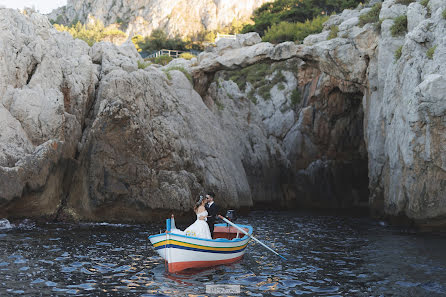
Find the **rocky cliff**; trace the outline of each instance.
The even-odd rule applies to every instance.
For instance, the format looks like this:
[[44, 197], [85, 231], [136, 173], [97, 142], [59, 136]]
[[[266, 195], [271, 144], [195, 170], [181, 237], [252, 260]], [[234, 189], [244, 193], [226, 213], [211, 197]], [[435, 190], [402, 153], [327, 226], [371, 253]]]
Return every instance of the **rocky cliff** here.
[[[360, 16], [370, 11], [372, 4], [331, 17], [322, 33], [307, 37], [302, 45], [289, 42], [276, 45], [265, 43], [254, 33], [239, 36], [233, 41], [223, 40], [193, 61], [178, 59], [163, 67], [154, 65], [138, 70], [139, 57], [131, 43], [119, 47], [106, 43], [99, 43], [90, 48], [84, 43], [52, 29], [46, 18], [36, 14], [25, 16], [11, 10], [0, 9], [2, 29], [0, 39], [2, 64], [0, 86], [1, 133], [0, 168], [0, 216], [45, 216], [63, 219], [99, 220], [154, 220], [172, 210], [179, 212], [190, 209], [194, 198], [206, 188], [216, 191], [221, 206], [240, 207], [256, 205], [295, 206], [330, 208], [370, 207], [376, 215], [404, 216], [420, 224], [441, 225], [446, 212], [445, 123], [446, 102], [445, 81], [446, 37], [445, 2], [432, 0], [425, 6], [415, 1], [407, 6], [387, 0], [382, 3], [379, 22], [358, 26]], [[407, 30], [392, 36], [394, 18], [407, 14]], [[327, 38], [337, 28], [337, 37]]]
[[171, 36], [178, 35], [182, 37], [191, 36], [206, 30], [217, 30], [232, 24], [233, 20], [242, 21], [248, 21], [255, 9], [270, 0], [247, 0], [243, 1], [229, 0], [176, 0], [172, 1], [146, 0], [131, 1], [125, 0], [102, 1], [94, 0], [68, 0], [66, 6], [57, 9], [48, 15], [49, 19], [67, 24], [78, 21], [85, 23], [91, 16], [107, 25], [119, 23], [129, 36], [139, 34], [146, 36], [156, 29], [162, 29]]
[[219, 125], [215, 123], [215, 117], [194, 90], [190, 81], [179, 71], [164, 72], [154, 67], [138, 70], [138, 63], [142, 61], [131, 42], [118, 47], [108, 43], [98, 43], [91, 48], [82, 41], [72, 39], [69, 34], [56, 32], [45, 17], [38, 14], [26, 16], [12, 10], [0, 9], [2, 29], [0, 37], [2, 63], [0, 88], [1, 100], [0, 200], [2, 205], [0, 216], [44, 216], [55, 218], [94, 220], [149, 220], [167, 210], [185, 211], [190, 209], [196, 197], [204, 191], [204, 187], [218, 188], [222, 204], [237, 207], [252, 205], [251, 193], [237, 149], [232, 143], [232, 137]]

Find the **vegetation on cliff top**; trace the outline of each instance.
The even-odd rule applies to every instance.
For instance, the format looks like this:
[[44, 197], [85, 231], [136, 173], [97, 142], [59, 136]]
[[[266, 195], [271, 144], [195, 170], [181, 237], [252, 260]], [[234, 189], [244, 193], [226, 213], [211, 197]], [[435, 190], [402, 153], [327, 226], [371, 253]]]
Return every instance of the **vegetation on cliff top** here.
[[163, 65], [164, 66], [168, 64], [173, 60], [173, 58], [167, 55], [162, 55], [157, 57], [146, 59], [149, 61], [155, 64]]
[[254, 31], [263, 36], [263, 41], [275, 43], [286, 41], [302, 41], [307, 35], [321, 33], [323, 23], [328, 19], [328, 15], [341, 11], [347, 8], [355, 8], [362, 0], [277, 0], [273, 2], [266, 3], [254, 11], [252, 18], [253, 24], [244, 25], [242, 33]]
[[[236, 83], [242, 92], [248, 91], [247, 96], [253, 103], [257, 103], [256, 95], [261, 97], [266, 100], [271, 99], [271, 94], [270, 92], [273, 87], [277, 85], [277, 88], [283, 90], [285, 86], [283, 83], [287, 81], [283, 71], [289, 71], [295, 74], [297, 73], [297, 68], [296, 63], [277, 62], [272, 64], [262, 63], [254, 64], [238, 70], [228, 71], [222, 72], [224, 80], [230, 80]], [[219, 87], [219, 79], [217, 76], [216, 79], [217, 87]]]
[[[174, 37], [169, 37], [167, 33], [160, 29], [153, 30], [150, 36], [144, 37], [140, 35], [134, 35], [131, 39], [135, 46], [138, 52], [154, 52], [162, 49], [181, 50], [186, 51], [191, 50], [195, 50], [199, 51], [203, 50], [206, 45], [214, 42], [218, 32], [224, 34], [238, 34], [246, 23], [234, 19], [230, 25], [213, 31], [204, 30], [188, 37], [182, 38], [178, 35]], [[75, 38], [82, 39], [91, 46], [96, 42], [105, 41], [109, 41], [113, 42], [118, 39], [125, 40], [127, 37], [126, 33], [118, 29], [113, 25], [106, 27], [97, 19], [93, 23], [83, 24], [78, 21], [69, 26], [62, 25], [53, 21], [53, 26], [59, 31], [64, 31], [68, 32]], [[122, 23], [122, 20], [118, 20], [118, 23]], [[189, 55], [185, 58], [191, 58]]]
[[339, 27], [335, 25], [333, 25], [330, 27], [330, 31], [327, 39], [329, 40], [332, 39], [336, 38], [339, 32]]
[[171, 71], [177, 70], [182, 72], [191, 83], [193, 83], [193, 80], [191, 75], [184, 67], [180, 66], [172, 66], [162, 70], [164, 71], [162, 72], [166, 73], [167, 78], [170, 80], [172, 79], [170, 72]]
[[409, 5], [409, 4], [414, 2], [417, 0], [396, 0], [396, 2], [394, 3], [398, 4]]
[[254, 11], [252, 18], [254, 24], [244, 26], [242, 32], [244, 33], [253, 31], [258, 32], [261, 36], [270, 27], [281, 22], [285, 22], [294, 23], [298, 22], [302, 23], [306, 21], [322, 15], [329, 15], [333, 13], [340, 12], [348, 8], [355, 8], [362, 0], [275, 0], [277, 1], [269, 2], [264, 4]]
[[274, 24], [266, 30], [265, 34], [262, 39], [264, 41], [274, 43], [279, 43], [285, 41], [301, 41], [306, 37], [311, 34], [320, 33], [323, 28], [323, 23], [328, 20], [328, 16], [319, 16], [311, 20], [307, 20], [303, 23], [297, 23], [281, 22], [277, 24]]
[[406, 15], [402, 15], [397, 17], [394, 19], [394, 24], [390, 27], [391, 35], [394, 37], [398, 37], [396, 36], [403, 35], [406, 31], [407, 33], [407, 17]]
[[55, 24], [54, 23], [54, 27], [59, 31], [64, 31], [68, 32], [75, 38], [83, 40], [91, 46], [95, 43], [106, 40], [112, 42], [116, 39], [119, 39], [127, 37], [125, 33], [117, 29], [107, 28], [104, 27], [103, 23], [97, 20], [93, 23], [84, 25], [79, 22], [69, 27], [63, 25]]
[[437, 47], [437, 45], [434, 46], [428, 49], [428, 51], [426, 53], [427, 57], [432, 60], [433, 58], [433, 56]]
[[402, 50], [403, 46], [401, 46], [395, 51], [394, 56], [395, 60], [394, 61], [395, 63], [399, 60], [402, 55]]
[[379, 15], [381, 10], [382, 4], [380, 3], [376, 3], [369, 11], [359, 16], [359, 26], [362, 27], [366, 24], [369, 23], [375, 23], [379, 21]]
[[142, 51], [151, 52], [163, 49], [180, 50], [194, 50], [199, 51], [203, 50], [206, 45], [214, 42], [217, 36], [217, 32], [223, 34], [239, 34], [245, 23], [235, 19], [234, 18], [230, 25], [212, 31], [208, 30], [204, 30], [195, 34], [182, 38], [178, 35], [174, 37], [169, 37], [167, 33], [160, 29], [153, 30], [150, 36], [138, 40], [136, 44], [140, 47]]
[[167, 34], [162, 30], [159, 29], [152, 31], [151, 35], [146, 37], [142, 40], [138, 39], [137, 44], [142, 51], [151, 52], [162, 49], [186, 50], [186, 42], [182, 40], [179, 36], [173, 38], [169, 38]]

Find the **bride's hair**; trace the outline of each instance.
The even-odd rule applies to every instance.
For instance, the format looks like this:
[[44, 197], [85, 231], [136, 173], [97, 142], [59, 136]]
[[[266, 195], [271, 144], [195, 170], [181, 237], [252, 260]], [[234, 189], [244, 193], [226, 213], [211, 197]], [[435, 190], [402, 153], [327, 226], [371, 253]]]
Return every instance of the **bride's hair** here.
[[199, 208], [202, 203], [204, 199], [204, 196], [200, 196], [200, 197], [194, 206], [194, 212], [196, 212], [198, 208]]

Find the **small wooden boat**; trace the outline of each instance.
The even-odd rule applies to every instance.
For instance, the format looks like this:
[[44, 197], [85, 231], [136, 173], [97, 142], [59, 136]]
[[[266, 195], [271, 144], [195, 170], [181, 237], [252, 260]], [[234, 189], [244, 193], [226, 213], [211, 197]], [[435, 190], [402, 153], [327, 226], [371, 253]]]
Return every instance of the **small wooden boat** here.
[[[173, 219], [167, 219], [166, 223], [167, 227], [165, 233], [148, 236], [151, 243], [160, 256], [165, 259], [168, 266], [168, 271], [172, 273], [178, 272], [186, 269], [208, 267], [231, 263], [241, 259], [250, 240], [250, 236], [243, 234], [236, 228], [226, 224], [216, 224], [214, 230], [214, 239], [206, 239], [178, 234], [175, 233], [176, 228]], [[248, 234], [251, 235], [253, 231], [252, 227], [248, 225], [237, 225], [241, 228]]]

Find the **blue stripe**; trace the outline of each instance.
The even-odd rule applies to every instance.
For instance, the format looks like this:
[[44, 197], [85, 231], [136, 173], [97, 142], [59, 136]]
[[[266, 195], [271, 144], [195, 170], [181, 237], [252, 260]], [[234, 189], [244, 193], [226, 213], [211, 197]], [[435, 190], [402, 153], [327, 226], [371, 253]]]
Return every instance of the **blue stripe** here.
[[[245, 234], [242, 238], [234, 239], [230, 240], [221, 238], [216, 239], [207, 239], [196, 237], [189, 236], [172, 233], [169, 233], [169, 235], [198, 240], [204, 241], [217, 242], [215, 241], [230, 242], [235, 242], [242, 241], [247, 239], [247, 237]], [[253, 230], [253, 228], [249, 225], [237, 225], [237, 226], [248, 229], [248, 234], [252, 236]], [[151, 235], [147, 238], [153, 238], [162, 236], [166, 236], [166, 234], [165, 233], [161, 233], [159, 234]], [[216, 224], [215, 227], [218, 226], [226, 226], [226, 224]]]
[[228, 254], [233, 253], [237, 253], [243, 251], [246, 247], [246, 246], [238, 250], [226, 251], [207, 250], [196, 248], [188, 247], [171, 244], [166, 244], [168, 245], [163, 245], [156, 247], [155, 246], [155, 250], [163, 249], [167, 247], [168, 248], [173, 248], [189, 250], [201, 252], [213, 253]]

